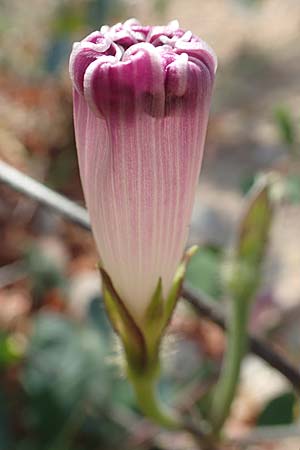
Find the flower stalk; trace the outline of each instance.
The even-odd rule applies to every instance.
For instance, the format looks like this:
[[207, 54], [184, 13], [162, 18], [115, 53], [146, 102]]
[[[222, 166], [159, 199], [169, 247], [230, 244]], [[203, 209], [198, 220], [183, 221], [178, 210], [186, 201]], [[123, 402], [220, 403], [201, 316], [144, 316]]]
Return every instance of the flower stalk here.
[[147, 374], [143, 374], [143, 376], [135, 376], [128, 373], [128, 377], [133, 387], [137, 402], [141, 410], [145, 416], [151, 419], [156, 423], [165, 428], [170, 429], [182, 429], [183, 425], [180, 419], [174, 410], [168, 408], [162, 403], [158, 393], [157, 384], [159, 376], [159, 369], [153, 373]]

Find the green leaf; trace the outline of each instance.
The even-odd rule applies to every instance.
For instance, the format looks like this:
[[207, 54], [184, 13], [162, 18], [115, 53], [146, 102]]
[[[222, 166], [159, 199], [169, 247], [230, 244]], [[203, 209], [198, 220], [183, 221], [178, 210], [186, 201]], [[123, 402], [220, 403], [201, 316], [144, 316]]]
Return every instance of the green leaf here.
[[10, 334], [3, 332], [0, 335], [0, 367], [7, 367], [14, 364], [19, 361], [23, 356], [23, 349], [19, 348], [18, 344]]
[[251, 174], [251, 175], [246, 176], [241, 180], [240, 187], [241, 192], [245, 195], [246, 194], [250, 191], [253, 186], [255, 182], [255, 178], [256, 178], [255, 174]]
[[102, 296], [95, 296], [89, 304], [87, 309], [89, 325], [93, 328], [95, 328], [102, 338], [107, 342], [111, 341], [112, 337], [113, 330], [110, 322], [108, 319], [107, 313], [105, 309], [104, 302]]
[[62, 4], [58, 10], [58, 14], [54, 18], [52, 24], [53, 30], [53, 34], [60, 37], [62, 36], [69, 35], [79, 30], [83, 29], [86, 23], [85, 12], [83, 6], [79, 4], [76, 8], [73, 7], [66, 4]]
[[282, 142], [290, 147], [295, 143], [295, 139], [296, 135], [295, 128], [291, 114], [289, 110], [284, 107], [279, 107], [275, 112], [275, 121], [276, 121], [281, 138]]
[[251, 190], [248, 196], [248, 201], [245, 212], [241, 220], [238, 232], [231, 252], [226, 261], [224, 275], [225, 286], [232, 297], [243, 301], [250, 300], [253, 296], [260, 282], [260, 277], [261, 267], [266, 249], [273, 215], [273, 205], [270, 196], [270, 191], [271, 179], [267, 175], [259, 178]]
[[261, 412], [257, 420], [257, 426], [287, 425], [294, 422], [294, 411], [296, 403], [296, 395], [292, 392], [286, 392], [272, 399], [264, 408]]
[[298, 175], [291, 175], [287, 177], [285, 181], [285, 187], [287, 195], [288, 198], [291, 203], [300, 203], [300, 176]]
[[255, 186], [253, 191], [249, 199], [247, 208], [240, 224], [236, 248], [237, 252], [237, 257], [242, 261], [253, 265], [261, 263], [264, 254], [266, 241], [268, 237], [270, 225], [272, 217], [272, 206], [270, 201], [268, 184], [261, 187], [263, 188]]
[[221, 295], [221, 284], [220, 269], [222, 256], [219, 249], [210, 247], [201, 247], [191, 259], [187, 268], [186, 279], [195, 289], [199, 289], [217, 300]]
[[58, 436], [73, 433], [79, 428], [84, 417], [85, 408], [96, 408], [103, 411], [107, 410], [113, 385], [111, 369], [107, 364], [106, 360], [110, 349], [107, 344], [96, 331], [90, 328], [80, 327], [70, 320], [55, 314], [38, 314], [34, 324], [33, 334], [30, 343], [26, 360], [21, 378], [21, 382], [26, 396], [25, 427], [35, 431], [41, 442], [56, 442]]
[[24, 258], [24, 262], [26, 266], [27, 272], [31, 279], [34, 298], [35, 297], [39, 299], [49, 290], [54, 288], [58, 288], [65, 292], [67, 287], [67, 283], [66, 279], [61, 272], [60, 268], [56, 266], [52, 259], [50, 258], [37, 247], [33, 245], [25, 252]]

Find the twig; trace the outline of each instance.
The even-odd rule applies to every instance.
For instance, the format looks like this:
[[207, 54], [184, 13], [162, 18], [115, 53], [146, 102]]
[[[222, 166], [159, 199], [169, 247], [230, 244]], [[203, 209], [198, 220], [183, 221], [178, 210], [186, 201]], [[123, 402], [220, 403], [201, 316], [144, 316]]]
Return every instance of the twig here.
[[[0, 180], [15, 190], [20, 192], [59, 213], [67, 219], [87, 230], [90, 230], [90, 224], [87, 211], [85, 209], [45, 186], [7, 164], [0, 161]], [[300, 371], [296, 368], [283, 356], [271, 348], [270, 344], [250, 335], [250, 350], [287, 378], [297, 391], [300, 392]], [[193, 290], [185, 284], [182, 291], [182, 296], [186, 301], [192, 305], [199, 315], [213, 322], [223, 329], [226, 330], [226, 324], [225, 317], [222, 311], [216, 307], [216, 303], [203, 294]]]
[[[285, 376], [293, 386], [297, 392], [300, 392], [300, 371], [290, 363], [287, 359], [272, 348], [271, 344], [264, 341], [251, 335], [249, 337], [250, 351], [268, 363], [272, 367]], [[194, 290], [185, 284], [182, 290], [182, 295], [193, 307], [200, 316], [208, 319], [216, 324], [225, 331], [226, 328], [226, 320], [224, 314], [217, 305], [217, 302], [210, 298], [205, 294]]]
[[24, 174], [8, 164], [0, 160], [0, 180], [15, 190], [45, 205], [74, 223], [88, 230], [90, 229], [89, 217], [87, 211], [83, 208], [61, 195], [43, 185], [43, 184]]
[[0, 267], [0, 289], [1, 289], [9, 285], [24, 279], [26, 276], [26, 271], [24, 265], [21, 261], [17, 261], [4, 266]]

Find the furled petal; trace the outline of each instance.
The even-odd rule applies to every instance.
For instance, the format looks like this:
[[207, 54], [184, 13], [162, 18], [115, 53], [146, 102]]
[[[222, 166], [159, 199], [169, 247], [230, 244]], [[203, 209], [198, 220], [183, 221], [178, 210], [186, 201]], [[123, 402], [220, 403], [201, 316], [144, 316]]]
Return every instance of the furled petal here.
[[93, 109], [104, 116], [120, 114], [123, 114], [125, 120], [129, 113], [136, 113], [138, 108], [145, 106], [150, 102], [152, 109], [155, 109], [157, 115], [162, 115], [164, 106], [164, 77], [161, 67], [161, 60], [153, 45], [146, 43], [140, 43], [132, 46], [125, 52], [121, 61], [107, 57], [100, 58], [91, 63], [86, 70], [84, 80], [84, 92], [86, 98]]
[[[80, 170], [84, 193], [103, 269], [108, 273], [118, 294], [136, 321], [142, 325], [145, 312], [160, 278], [162, 280], [163, 294], [166, 299], [185, 246], [197, 182], [201, 164], [212, 88], [216, 63], [214, 55], [200, 39], [181, 29], [176, 21], [165, 27], [143, 27], [134, 20], [102, 29], [95, 42], [83, 41], [75, 46], [70, 61], [70, 71], [74, 86], [74, 120]], [[112, 50], [114, 44], [127, 47], [120, 59]], [[144, 37], [144, 42], [138, 42], [135, 33]], [[133, 39], [130, 46], [128, 36]]]

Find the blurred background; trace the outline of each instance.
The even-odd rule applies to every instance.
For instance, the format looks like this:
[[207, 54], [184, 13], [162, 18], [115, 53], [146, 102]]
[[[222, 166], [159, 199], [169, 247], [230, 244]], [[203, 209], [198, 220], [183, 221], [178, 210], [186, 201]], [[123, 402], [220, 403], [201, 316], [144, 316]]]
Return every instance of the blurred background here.
[[[215, 49], [219, 62], [203, 167], [190, 232], [190, 242], [201, 244], [201, 250], [193, 259], [187, 275], [190, 283], [219, 302], [223, 302], [222, 269], [224, 254], [234, 238], [245, 203], [245, 195], [260, 172], [275, 171], [279, 176], [277, 194], [282, 200], [276, 209], [260, 287], [253, 309], [250, 326], [253, 333], [265, 337], [300, 367], [300, 37], [300, 0], [114, 0], [0, 0], [0, 159], [10, 164], [79, 203], [84, 204], [79, 180], [73, 131], [71, 89], [68, 73], [68, 59], [72, 43], [105, 23], [112, 24], [132, 16], [144, 23], [164, 23], [177, 17], [182, 27], [199, 35]], [[155, 434], [152, 426], [140, 417], [131, 391], [118, 364], [117, 346], [100, 301], [100, 279], [95, 267], [97, 259], [91, 235], [0, 183], [0, 450], [178, 450], [194, 448], [188, 436], [162, 432]], [[164, 397], [182, 409], [200, 409], [202, 392], [220, 366], [224, 345], [224, 337], [217, 327], [196, 317], [186, 306], [180, 305], [171, 326], [161, 391]], [[296, 399], [285, 379], [253, 356], [245, 358], [239, 391], [226, 427], [228, 434], [237, 438], [257, 425], [288, 425], [296, 421]], [[250, 449], [299, 450], [299, 437], [244, 447]]]

